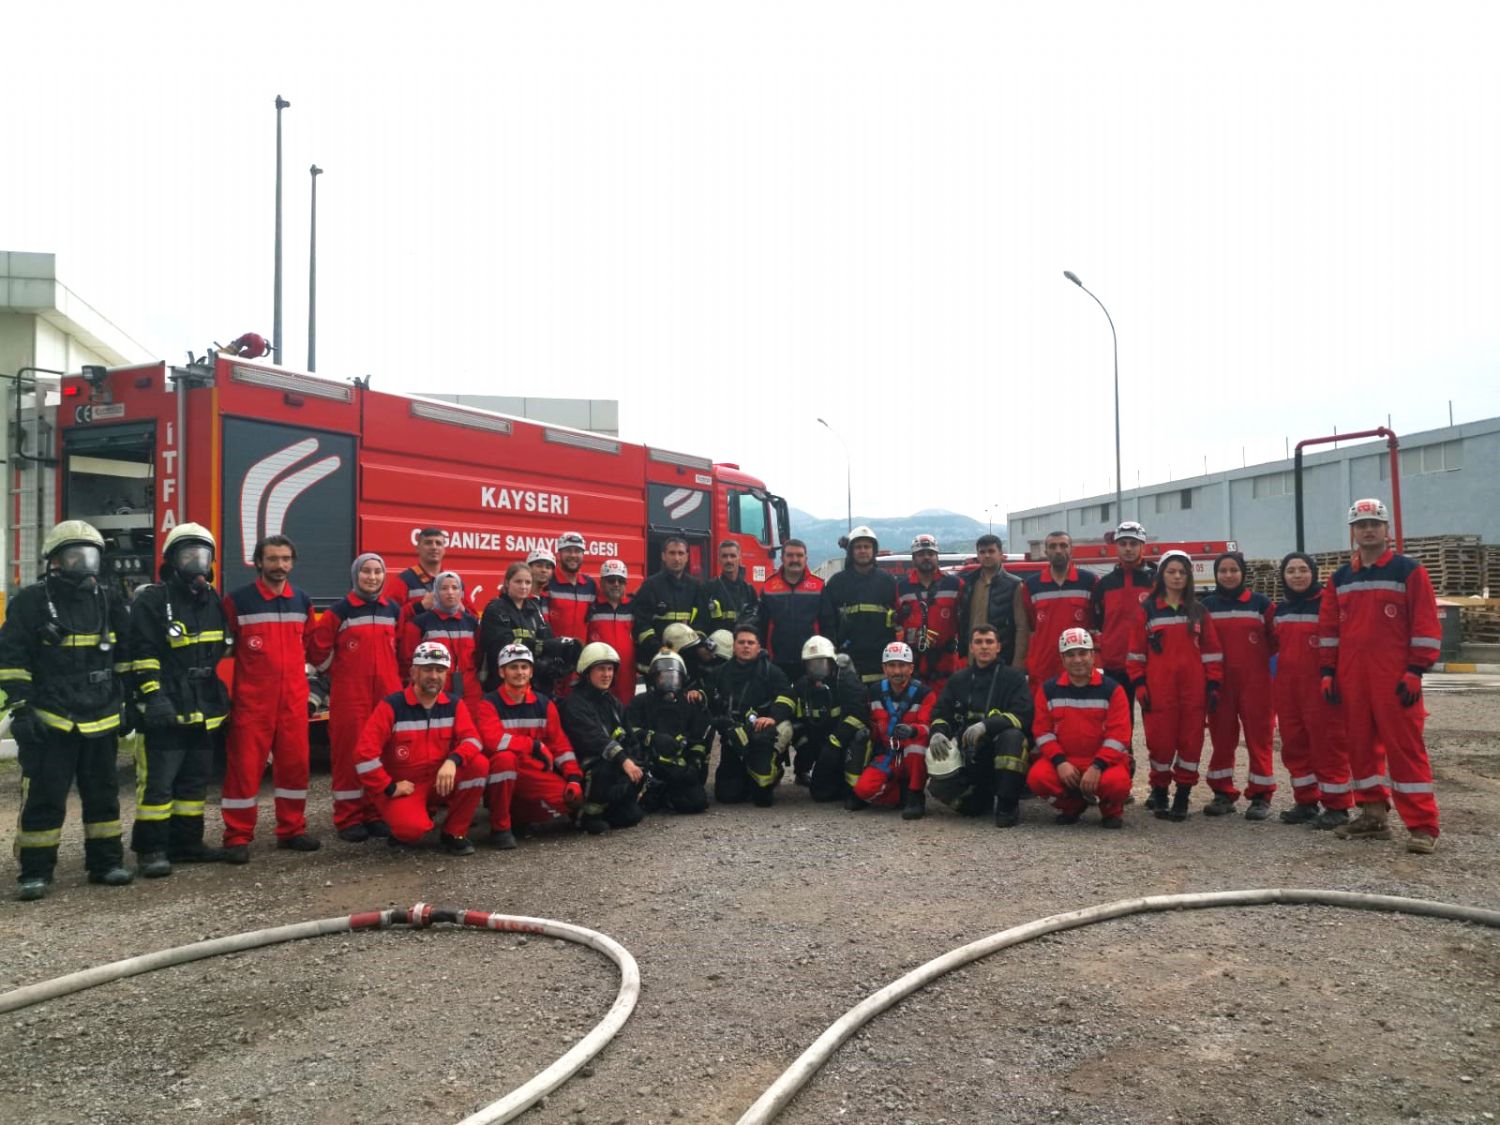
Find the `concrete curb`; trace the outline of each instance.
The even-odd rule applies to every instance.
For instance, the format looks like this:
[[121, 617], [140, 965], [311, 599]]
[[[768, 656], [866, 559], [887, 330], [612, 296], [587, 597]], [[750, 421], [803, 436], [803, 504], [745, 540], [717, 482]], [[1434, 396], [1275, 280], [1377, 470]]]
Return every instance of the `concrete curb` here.
[[1430, 671], [1439, 673], [1500, 675], [1500, 664], [1455, 662], [1440, 663], [1432, 665]]

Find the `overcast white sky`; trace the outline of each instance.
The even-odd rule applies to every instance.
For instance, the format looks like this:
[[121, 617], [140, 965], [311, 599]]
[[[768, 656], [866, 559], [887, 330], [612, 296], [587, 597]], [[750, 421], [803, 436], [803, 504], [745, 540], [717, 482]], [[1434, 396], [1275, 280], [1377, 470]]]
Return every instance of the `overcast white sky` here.
[[1403, 433], [1458, 421], [1500, 415], [1500, 46], [1485, 4], [1152, 4], [610, 3], [464, 5], [26, 5], [8, 14], [0, 248], [57, 252], [64, 281], [165, 359], [271, 325], [274, 95], [285, 95], [285, 356], [305, 362], [308, 164], [320, 164], [318, 371], [332, 376], [374, 373], [377, 388], [620, 398], [624, 436], [740, 462], [801, 508], [836, 517], [844, 508], [844, 452], [813, 419], [827, 417], [852, 446], [855, 513], [899, 515], [924, 507], [1004, 511], [1114, 488], [1110, 335], [1103, 313], [1060, 273], [1071, 268], [1104, 300], [1119, 327], [1126, 485], [1280, 456], [1286, 440], [1392, 422]]

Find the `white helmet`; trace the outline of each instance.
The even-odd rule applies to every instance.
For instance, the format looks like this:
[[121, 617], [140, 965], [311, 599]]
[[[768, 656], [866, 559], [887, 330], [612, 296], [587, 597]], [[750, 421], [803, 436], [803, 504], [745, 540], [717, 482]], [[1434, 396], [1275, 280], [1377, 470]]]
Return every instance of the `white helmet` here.
[[1074, 627], [1063, 630], [1059, 638], [1058, 647], [1059, 653], [1077, 649], [1094, 650], [1093, 637], [1087, 629]]
[[881, 659], [881, 664], [899, 662], [910, 664], [914, 662], [912, 650], [909, 645], [901, 641], [893, 641], [884, 648]]
[[165, 538], [162, 553], [164, 558], [169, 557], [172, 548], [183, 541], [195, 541], [204, 543], [211, 548], [216, 549], [216, 543], [213, 535], [207, 528], [197, 523], [188, 522], [177, 525]]
[[828, 638], [821, 635], [814, 635], [805, 642], [801, 651], [801, 657], [802, 661], [823, 658], [832, 660], [836, 654], [835, 646]]
[[682, 691], [687, 682], [687, 668], [681, 657], [674, 652], [664, 650], [651, 661], [647, 675], [647, 683], [655, 689], [662, 692], [674, 693]]
[[663, 629], [662, 641], [664, 646], [678, 653], [684, 652], [701, 642], [704, 638], [689, 625], [683, 622], [672, 622]]
[[923, 533], [915, 536], [911, 544], [910, 550], [913, 555], [923, 551], [939, 552], [938, 540], [931, 534]]
[[586, 544], [582, 535], [574, 530], [561, 534], [556, 542], [559, 550], [566, 548], [576, 548], [582, 550], [586, 549]]
[[427, 641], [419, 644], [412, 655], [411, 662], [412, 666], [425, 665], [433, 665], [451, 668], [452, 664], [452, 657], [448, 648], [439, 642]]
[[1147, 536], [1146, 530], [1142, 524], [1136, 521], [1122, 521], [1118, 526], [1115, 532], [1115, 540], [1128, 539], [1133, 539], [1143, 543], [1146, 542]]
[[607, 559], [601, 566], [599, 574], [601, 580], [611, 578], [618, 578], [628, 580], [628, 569], [625, 563], [618, 559]]
[[1365, 520], [1377, 520], [1388, 524], [1390, 520], [1386, 504], [1378, 498], [1358, 499], [1348, 510], [1348, 523], [1352, 525], [1357, 522]]
[[1157, 565], [1158, 573], [1162, 570], [1168, 562], [1174, 559], [1181, 560], [1185, 565], [1191, 578], [1193, 571], [1193, 565], [1191, 557], [1186, 552], [1176, 549], [1166, 551], [1159, 559]]
[[869, 526], [859, 525], [850, 530], [844, 538], [847, 545], [851, 547], [856, 540], [868, 538], [878, 550], [878, 536]]
[[580, 675], [586, 674], [594, 665], [604, 663], [620, 664], [620, 657], [616, 650], [607, 643], [595, 641], [584, 647], [578, 659], [577, 670]]
[[497, 667], [501, 667], [514, 662], [525, 662], [529, 664], [534, 664], [534, 654], [524, 644], [512, 643], [502, 647], [497, 656]]
[[542, 561], [551, 564], [555, 567], [556, 563], [556, 558], [552, 552], [544, 548], [537, 548], [529, 553], [526, 559], [528, 565], [535, 562]]
[[66, 520], [55, 525], [44, 539], [42, 550], [43, 557], [49, 558], [63, 547], [76, 544], [81, 545], [92, 545], [102, 552], [105, 546], [105, 542], [100, 532], [87, 522], [80, 520]]
[[728, 630], [720, 629], [708, 634], [707, 642], [716, 657], [721, 660], [728, 661], [733, 657], [733, 636]]
[[939, 732], [932, 735], [924, 754], [929, 778], [943, 778], [957, 772], [963, 766], [963, 759], [958, 746], [945, 734]]

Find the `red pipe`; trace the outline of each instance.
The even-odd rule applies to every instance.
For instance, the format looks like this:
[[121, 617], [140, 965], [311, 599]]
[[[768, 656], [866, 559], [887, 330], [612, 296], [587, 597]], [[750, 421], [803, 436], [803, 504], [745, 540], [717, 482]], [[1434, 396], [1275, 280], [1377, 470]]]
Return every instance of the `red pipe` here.
[[1390, 462], [1391, 497], [1395, 536], [1395, 548], [1398, 553], [1404, 552], [1404, 541], [1400, 487], [1399, 442], [1398, 436], [1385, 426], [1370, 430], [1305, 439], [1298, 442], [1295, 449], [1299, 451], [1308, 446], [1332, 443], [1363, 438], [1383, 437], [1387, 440]]

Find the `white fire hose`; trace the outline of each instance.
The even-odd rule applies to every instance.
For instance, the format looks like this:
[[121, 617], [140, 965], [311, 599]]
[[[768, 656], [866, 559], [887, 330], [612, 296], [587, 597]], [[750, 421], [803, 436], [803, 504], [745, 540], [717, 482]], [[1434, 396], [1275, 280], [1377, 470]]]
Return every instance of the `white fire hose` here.
[[1122, 900], [1051, 916], [1000, 931], [935, 958], [871, 994], [827, 1028], [738, 1120], [738, 1125], [761, 1125], [773, 1121], [832, 1054], [871, 1019], [942, 975], [992, 953], [1049, 934], [1137, 914], [1172, 910], [1281, 904], [1309, 904], [1400, 913], [1465, 921], [1500, 928], [1500, 911], [1411, 898], [1311, 889], [1255, 889], [1251, 890], [1149, 896]]
[[461, 1125], [485, 1125], [511, 1121], [568, 1080], [607, 1045], [631, 1015], [639, 996], [640, 976], [636, 960], [622, 945], [605, 935], [586, 928], [546, 919], [434, 907], [421, 902], [409, 909], [388, 909], [244, 932], [112, 962], [0, 994], [0, 1013], [9, 1012], [124, 978], [193, 961], [310, 937], [404, 925], [420, 929], [438, 923], [557, 938], [592, 948], [610, 958], [620, 970], [620, 986], [610, 1010], [585, 1037], [528, 1082], [464, 1119]]

